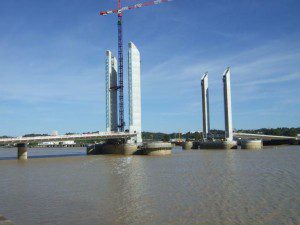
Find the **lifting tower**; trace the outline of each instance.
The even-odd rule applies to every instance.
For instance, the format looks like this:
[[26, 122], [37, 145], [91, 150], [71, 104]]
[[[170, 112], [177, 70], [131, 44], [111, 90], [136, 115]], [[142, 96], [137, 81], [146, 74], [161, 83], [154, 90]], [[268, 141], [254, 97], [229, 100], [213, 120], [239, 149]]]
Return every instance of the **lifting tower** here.
[[163, 3], [173, 1], [171, 0], [159, 0], [146, 2], [133, 5], [124, 7], [122, 7], [121, 2], [121, 0], [117, 0], [118, 2], [118, 9], [106, 11], [101, 11], [99, 14], [104, 16], [110, 14], [114, 14], [114, 13], [118, 14], [118, 67], [118, 86], [114, 88], [120, 91], [119, 92], [119, 123], [118, 127], [120, 132], [124, 131], [125, 124], [124, 117], [124, 98], [123, 69], [123, 40], [122, 19], [123, 15], [122, 13], [123, 11], [135, 9], [147, 6], [155, 5]]

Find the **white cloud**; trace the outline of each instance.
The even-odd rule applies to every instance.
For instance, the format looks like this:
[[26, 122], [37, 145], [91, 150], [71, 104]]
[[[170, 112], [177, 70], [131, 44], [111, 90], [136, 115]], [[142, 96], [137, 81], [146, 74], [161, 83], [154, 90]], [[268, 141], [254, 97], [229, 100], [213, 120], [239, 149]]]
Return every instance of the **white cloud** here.
[[300, 79], [300, 74], [298, 73], [293, 74], [283, 75], [279, 77], [275, 77], [264, 79], [256, 80], [248, 82], [243, 83], [239, 83], [234, 86], [240, 87], [239, 86], [254, 86], [265, 84], [278, 83], [290, 81], [296, 80]]

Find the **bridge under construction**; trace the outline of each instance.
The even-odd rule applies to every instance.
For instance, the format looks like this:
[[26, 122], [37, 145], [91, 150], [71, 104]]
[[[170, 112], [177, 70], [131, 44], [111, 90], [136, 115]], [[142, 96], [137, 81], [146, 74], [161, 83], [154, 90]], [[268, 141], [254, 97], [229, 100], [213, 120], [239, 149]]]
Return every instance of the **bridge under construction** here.
[[6, 138], [0, 139], [0, 144], [15, 144], [22, 143], [26, 144], [38, 142], [53, 141], [58, 141], [79, 140], [95, 140], [93, 139], [101, 140], [118, 139], [122, 139], [127, 140], [133, 137], [136, 137], [137, 134], [133, 133], [121, 132], [100, 132], [96, 133], [86, 134], [64, 135], [48, 136], [26, 137]]

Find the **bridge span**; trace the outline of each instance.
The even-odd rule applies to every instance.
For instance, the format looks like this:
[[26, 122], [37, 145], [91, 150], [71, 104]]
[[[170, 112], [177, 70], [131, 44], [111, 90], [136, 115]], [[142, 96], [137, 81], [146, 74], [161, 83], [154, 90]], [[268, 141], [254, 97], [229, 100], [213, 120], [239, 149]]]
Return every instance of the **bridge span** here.
[[0, 139], [0, 144], [16, 144], [20, 143], [27, 144], [37, 142], [57, 141], [78, 140], [90, 140], [95, 139], [99, 140], [118, 139], [124, 139], [126, 140], [131, 138], [132, 137], [136, 137], [137, 135], [136, 133], [120, 132], [97, 132], [99, 133], [83, 134], [66, 135], [48, 136], [27, 137], [6, 138], [4, 138]]
[[298, 138], [297, 137], [285, 136], [268, 135], [260, 134], [241, 133], [233, 133], [234, 137], [239, 138], [247, 138], [254, 139], [271, 140], [298, 140]]

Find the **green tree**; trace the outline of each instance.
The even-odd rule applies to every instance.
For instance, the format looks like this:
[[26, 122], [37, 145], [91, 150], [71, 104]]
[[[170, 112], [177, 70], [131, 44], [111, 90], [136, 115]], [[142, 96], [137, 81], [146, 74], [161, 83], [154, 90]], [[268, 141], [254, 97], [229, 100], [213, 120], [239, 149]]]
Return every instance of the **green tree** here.
[[164, 134], [163, 137], [163, 141], [165, 142], [169, 142], [170, 140], [170, 136], [168, 134]]
[[203, 139], [202, 133], [196, 132], [195, 135], [195, 140], [198, 141]]

